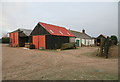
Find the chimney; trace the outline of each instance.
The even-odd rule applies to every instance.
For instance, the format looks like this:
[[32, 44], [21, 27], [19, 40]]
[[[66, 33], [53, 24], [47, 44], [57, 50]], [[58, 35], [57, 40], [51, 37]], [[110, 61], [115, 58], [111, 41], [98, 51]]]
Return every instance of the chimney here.
[[85, 33], [85, 30], [83, 28], [82, 33]]

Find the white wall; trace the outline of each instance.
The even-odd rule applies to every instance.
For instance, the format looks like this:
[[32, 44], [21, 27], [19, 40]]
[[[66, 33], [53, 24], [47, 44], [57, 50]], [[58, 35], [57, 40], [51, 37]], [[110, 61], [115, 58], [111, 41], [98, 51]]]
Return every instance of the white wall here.
[[95, 44], [95, 40], [93, 38], [91, 44], [94, 45]]
[[82, 44], [86, 45], [85, 44], [85, 39], [82, 39]]
[[[74, 38], [70, 38], [70, 42], [76, 42], [76, 40], [80, 40], [80, 43], [79, 43], [81, 47], [81, 44], [88, 46], [90, 45], [94, 45], [95, 43], [94, 39], [86, 39]], [[81, 43], [81, 41], [82, 41], [82, 42]]]
[[94, 45], [95, 44], [94, 39], [82, 39], [82, 44], [86, 45], [86, 46], [90, 45]]
[[89, 39], [86, 39], [86, 45], [89, 45]]

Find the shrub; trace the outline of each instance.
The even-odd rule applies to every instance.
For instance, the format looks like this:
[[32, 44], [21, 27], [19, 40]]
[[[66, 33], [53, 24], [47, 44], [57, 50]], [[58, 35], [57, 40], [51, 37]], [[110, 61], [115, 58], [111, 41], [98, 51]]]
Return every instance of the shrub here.
[[2, 43], [9, 43], [10, 42], [10, 38], [8, 37], [2, 37]]
[[35, 45], [34, 44], [30, 44], [29, 49], [35, 49]]
[[62, 44], [61, 49], [65, 49], [76, 48], [75, 43], [73, 42], [69, 43], [66, 43]]
[[38, 49], [43, 50], [44, 50], [44, 47], [41, 47]]
[[117, 37], [114, 35], [113, 34], [110, 38], [112, 42], [113, 45], [117, 45], [118, 41]]

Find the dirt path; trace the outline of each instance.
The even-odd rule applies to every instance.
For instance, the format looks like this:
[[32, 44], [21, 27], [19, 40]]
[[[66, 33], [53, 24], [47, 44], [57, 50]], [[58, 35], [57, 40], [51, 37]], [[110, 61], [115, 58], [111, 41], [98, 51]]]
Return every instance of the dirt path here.
[[111, 59], [106, 59], [98, 57], [97, 58], [94, 54], [97, 50], [97, 48], [95, 47], [83, 47], [79, 49], [74, 49], [61, 51], [49, 50], [45, 50], [41, 51], [36, 49], [37, 50], [25, 50], [22, 48], [14, 48], [10, 47], [7, 45], [2, 45], [3, 47], [3, 54], [2, 52], [3, 58], [3, 62], [2, 60], [3, 66], [3, 79], [6, 80], [10, 79], [17, 80], [40, 80], [44, 79], [53, 80], [88, 80], [86, 79], [92, 80], [109, 79], [109, 80], [118, 78], [117, 74], [118, 72], [118, 60], [117, 58]]

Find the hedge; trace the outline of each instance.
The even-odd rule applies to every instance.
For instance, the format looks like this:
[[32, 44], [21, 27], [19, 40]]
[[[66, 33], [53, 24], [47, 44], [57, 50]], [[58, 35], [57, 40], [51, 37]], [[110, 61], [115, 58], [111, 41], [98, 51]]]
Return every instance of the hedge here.
[[8, 37], [2, 37], [2, 43], [9, 43], [10, 42], [10, 38]]

